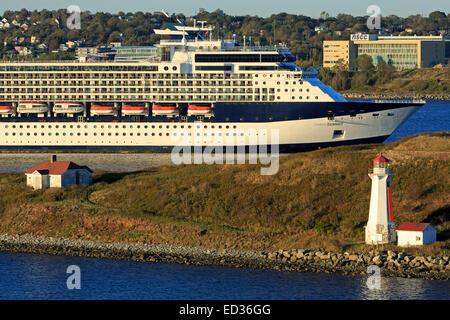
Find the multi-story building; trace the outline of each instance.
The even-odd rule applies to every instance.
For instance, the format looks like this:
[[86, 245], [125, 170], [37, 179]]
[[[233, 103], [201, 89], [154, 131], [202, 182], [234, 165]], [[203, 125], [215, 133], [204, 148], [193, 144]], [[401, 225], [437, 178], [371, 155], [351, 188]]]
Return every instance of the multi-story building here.
[[356, 58], [357, 50], [352, 41], [324, 41], [323, 48], [323, 67], [327, 67], [330, 68], [341, 62], [342, 63], [350, 67], [350, 62]]
[[341, 58], [351, 69], [354, 65], [354, 60], [357, 56], [365, 54], [371, 57], [375, 66], [382, 61], [394, 66], [397, 70], [432, 67], [438, 64], [447, 64], [450, 54], [450, 39], [443, 36], [404, 36], [384, 35], [352, 34], [350, 41], [324, 41], [324, 53], [323, 57], [324, 67], [332, 67], [337, 64]]

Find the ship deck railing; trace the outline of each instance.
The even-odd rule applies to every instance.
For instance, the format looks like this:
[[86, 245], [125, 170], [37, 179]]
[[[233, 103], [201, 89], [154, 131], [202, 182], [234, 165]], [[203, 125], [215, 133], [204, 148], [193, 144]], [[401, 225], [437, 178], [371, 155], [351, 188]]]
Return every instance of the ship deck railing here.
[[190, 51], [211, 52], [222, 52], [220, 51], [227, 52], [249, 52], [268, 51], [266, 52], [273, 51], [279, 52], [282, 51], [288, 51], [290, 50], [286, 47], [282, 47], [264, 46], [253, 46], [249, 47], [248, 46], [244, 47], [219, 47], [216, 49], [209, 47], [198, 49], [200, 48], [191, 48], [187, 49]]
[[404, 104], [413, 103], [415, 104], [426, 103], [426, 101], [421, 99], [408, 99], [404, 100], [400, 99], [385, 99], [387, 100], [380, 99], [376, 99], [375, 98], [374, 103], [393, 103]]
[[[285, 46], [256, 46], [252, 45], [240, 46], [225, 46], [221, 45], [214, 49], [209, 46], [201, 48], [200, 47], [190, 48], [187, 50], [194, 51], [289, 51], [289, 48]], [[184, 41], [176, 39], [166, 39], [160, 41], [160, 45], [169, 44], [178, 44], [182, 45]], [[187, 40], [185, 43], [188, 45], [193, 43], [201, 45], [204, 41], [205, 44], [211, 41], [199, 40], [201, 41], [191, 40]]]

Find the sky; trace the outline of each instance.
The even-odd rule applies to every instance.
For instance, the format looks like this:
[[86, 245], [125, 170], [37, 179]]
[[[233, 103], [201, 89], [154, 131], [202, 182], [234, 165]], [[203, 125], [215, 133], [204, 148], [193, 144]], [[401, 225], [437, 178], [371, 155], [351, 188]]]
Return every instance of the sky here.
[[321, 0], [317, 1], [307, 0], [220, 0], [169, 0], [163, 1], [141, 0], [20, 0], [13, 1], [2, 0], [1, 11], [2, 14], [4, 10], [19, 10], [23, 8], [30, 10], [49, 9], [47, 10], [66, 8], [71, 5], [78, 5], [81, 9], [96, 12], [100, 11], [114, 13], [121, 11], [126, 12], [134, 12], [138, 11], [149, 12], [164, 10], [169, 13], [182, 13], [188, 16], [195, 15], [200, 7], [210, 12], [219, 8], [229, 15], [257, 15], [263, 17], [267, 17], [275, 13], [285, 12], [295, 14], [300, 14], [316, 18], [324, 11], [328, 12], [332, 17], [340, 13], [345, 13], [357, 16], [368, 15], [367, 6], [376, 5], [380, 7], [382, 16], [387, 16], [392, 14], [403, 17], [415, 14], [427, 15], [431, 12], [438, 10], [450, 14], [450, 0], [433, 0], [429, 1], [419, 0]]

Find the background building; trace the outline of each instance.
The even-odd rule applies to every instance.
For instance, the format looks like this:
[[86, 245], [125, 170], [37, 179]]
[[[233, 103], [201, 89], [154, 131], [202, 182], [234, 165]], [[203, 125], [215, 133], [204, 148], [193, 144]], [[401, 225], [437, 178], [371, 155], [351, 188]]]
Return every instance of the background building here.
[[450, 38], [442, 36], [406, 36], [384, 35], [352, 34], [350, 41], [324, 41], [323, 46], [324, 46], [323, 63], [324, 67], [332, 67], [337, 63], [339, 59], [343, 59], [351, 70], [354, 66], [354, 61], [358, 55], [367, 55], [371, 57], [374, 65], [376, 66], [383, 61], [393, 66], [398, 70], [433, 67], [438, 64], [447, 64], [450, 57]]
[[357, 54], [357, 50], [353, 42], [349, 41], [324, 41], [323, 48], [323, 67], [327, 67], [330, 68], [337, 64], [341, 60], [345, 65], [350, 66], [350, 62], [355, 60]]

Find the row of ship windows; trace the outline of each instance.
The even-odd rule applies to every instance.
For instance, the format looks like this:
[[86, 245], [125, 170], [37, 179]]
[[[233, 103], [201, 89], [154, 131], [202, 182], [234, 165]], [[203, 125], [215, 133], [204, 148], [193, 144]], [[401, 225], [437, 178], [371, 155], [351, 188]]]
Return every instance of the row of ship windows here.
[[[100, 80], [109, 79], [150, 79], [253, 79], [253, 74], [236, 73], [232, 74], [226, 73], [207, 73], [185, 74], [173, 74], [169, 73], [159, 74], [126, 74], [116, 73], [94, 74], [90, 73], [78, 74], [70, 74], [48, 73], [41, 74], [37, 73], [18, 74], [12, 73], [0, 73], [0, 79], [11, 79], [15, 80], [20, 79], [47, 79], [51, 80], [78, 79], [102, 79]], [[257, 73], [254, 77], [258, 77]], [[269, 77], [273, 77], [271, 73]], [[277, 77], [280, 77], [279, 73]]]
[[[149, 92], [158, 93], [223, 93], [253, 93], [265, 92], [269, 91], [271, 93], [275, 92], [275, 87], [273, 88], [262, 87], [264, 88], [187, 88], [144, 88], [146, 89], [138, 88], [109, 88], [109, 90], [106, 88], [96, 88], [91, 90], [90, 88], [75, 90], [77, 89], [48, 88], [36, 89], [30, 88], [26, 89], [24, 88], [6, 89], [0, 88], [0, 93], [34, 93], [38, 94], [57, 93], [79, 93], [83, 94], [94, 93], [151, 93]], [[288, 93], [289, 91], [288, 87], [283, 90]], [[296, 88], [292, 88], [290, 91], [295, 92]], [[304, 92], [301, 88], [297, 91]], [[276, 91], [281, 92], [280, 87]], [[309, 92], [308, 88], [304, 91]]]
[[[138, 81], [134, 82], [122, 81], [87, 81], [83, 82], [79, 81], [55, 81], [57, 82], [49, 81], [0, 81], [0, 86], [5, 87], [7, 86], [18, 87], [28, 86], [45, 87], [74, 86], [80, 86], [93, 87], [91, 86], [106, 87], [112, 86], [119, 87], [126, 87], [153, 86], [157, 87], [172, 86], [182, 87], [203, 86], [253, 86], [252, 81], [175, 81], [144, 81], [146, 82]], [[285, 85], [296, 85], [297, 81], [290, 83], [286, 80]], [[266, 85], [267, 81], [262, 81], [261, 84]], [[259, 81], [255, 81], [253, 84], [258, 85]], [[282, 84], [278, 80], [277, 85]], [[300, 82], [301, 86], [304, 83]]]
[[[118, 129], [121, 127], [124, 129], [133, 129], [133, 125], [93, 125], [93, 128], [113, 128]], [[221, 126], [223, 125], [203, 125], [203, 129], [216, 129], [214, 128], [222, 129], [222, 127], [228, 129], [232, 128], [235, 129], [238, 127], [235, 125], [227, 125]], [[11, 128], [15, 129], [17, 128], [21, 129], [22, 128], [38, 128], [38, 125], [9, 125], [5, 125], [5, 129]], [[90, 127], [87, 125], [82, 125], [84, 126], [78, 125], [55, 125], [54, 124], [54, 128], [75, 128], [75, 127], [79, 129], [83, 127], [84, 129], [88, 129]], [[141, 128], [147, 129], [151, 127], [153, 129], [158, 128], [162, 129], [164, 126], [162, 125], [136, 125], [137, 130]], [[179, 127], [176, 125], [165, 125], [166, 129], [176, 129]], [[51, 129], [53, 126], [49, 124], [50, 125], [40, 125], [40, 128], [44, 129], [45, 128]], [[179, 128], [184, 129], [185, 127], [190, 129], [194, 126], [191, 125], [180, 125]], [[201, 129], [201, 125], [195, 125], [196, 129]]]
[[[151, 86], [159, 87], [170, 86], [186, 87], [199, 86], [251, 86], [253, 85], [251, 81], [179, 81], [147, 81], [143, 82], [139, 81], [134, 82], [118, 81], [87, 81], [83, 82], [79, 81], [66, 81], [62, 82], [44, 81], [0, 81], [0, 86], [23, 87], [21, 86], [38, 87], [55, 87], [66, 86], [91, 87], [95, 86], [102, 87], [107, 87], [111, 86], [120, 87], [128, 87]], [[258, 82], [254, 83], [258, 85]], [[264, 81], [263, 84], [267, 84]]]
[[[226, 136], [236, 136], [239, 134], [235, 132], [233, 133], [225, 133]], [[216, 134], [217, 133], [204, 133], [203, 136], [215, 136]], [[151, 136], [159, 135], [157, 136], [163, 136], [162, 132], [156, 133], [152, 132]], [[177, 136], [177, 132], [173, 132], [171, 136]], [[179, 133], [180, 137], [186, 135], [182, 132]], [[25, 136], [31, 136], [31, 133], [27, 132]], [[127, 133], [123, 132], [121, 136], [127, 136]], [[68, 135], [70, 136], [74, 136], [75, 134], [71, 132]], [[21, 132], [17, 134], [19, 136], [25, 135]], [[105, 136], [106, 134], [102, 132], [99, 136]], [[147, 136], [150, 134], [148, 133], [143, 133], [143, 136]], [[65, 136], [68, 134], [64, 132], [60, 135]], [[165, 135], [170, 137], [170, 133], [166, 132]], [[9, 136], [9, 132], [5, 132], [5, 136]], [[222, 133], [218, 132], [217, 136], [222, 136]], [[108, 132], [107, 136], [112, 136], [113, 134]], [[129, 132], [128, 136], [133, 136], [134, 134]], [[52, 133], [49, 132], [47, 135], [52, 137]], [[56, 131], [55, 136], [59, 136], [60, 134]], [[120, 135], [117, 131], [114, 136], [118, 136]], [[93, 136], [98, 136], [98, 134], [93, 132]], [[186, 134], [188, 136], [192, 136], [191, 132]], [[196, 136], [201, 136], [201, 134], [196, 132]], [[239, 133], [240, 136], [244, 136], [243, 132]], [[13, 131], [12, 136], [16, 136], [17, 135]], [[34, 132], [33, 136], [38, 136], [38, 134]], [[84, 132], [84, 136], [88, 136], [89, 134]], [[136, 136], [141, 136], [141, 134], [137, 132]], [[76, 135], [81, 136], [81, 133], [78, 132]], [[41, 136], [45, 136], [45, 132], [44, 134], [42, 131]]]
[[[73, 73], [69, 74], [53, 73], [29, 73], [25, 74], [9, 73], [0, 73], [0, 79], [252, 79], [253, 77], [258, 78], [272, 78], [276, 75], [272, 72], [270, 73], [256, 74], [244, 73], [197, 73], [191, 74], [169, 73], [158, 74], [152, 73], [151, 74], [145, 73], [133, 73], [129, 74], [123, 73], [104, 73], [100, 74], [96, 73]], [[278, 78], [285, 77], [285, 75], [277, 72], [276, 77]], [[290, 75], [286, 75], [286, 78], [290, 78]]]
[[[137, 101], [148, 101], [148, 100], [169, 102], [174, 101], [186, 101], [190, 102], [195, 99], [200, 102], [205, 101], [275, 101], [275, 96], [271, 95], [268, 97], [265, 95], [261, 96], [257, 95], [251, 96], [240, 95], [226, 96], [202, 96], [198, 95], [194, 96], [133, 96], [126, 96], [98, 96], [93, 98], [90, 96], [64, 96], [64, 99], [70, 99], [84, 101], [110, 101], [117, 102], [117, 100], [122, 100], [126, 101], [130, 100]], [[38, 96], [24, 96], [20, 98], [18, 97], [13, 98], [21, 100], [26, 99], [43, 100], [45, 99]], [[0, 95], [0, 100], [10, 101], [12, 96], [4, 96]], [[291, 96], [291, 99], [296, 99], [302, 100], [304, 96]], [[277, 96], [277, 100], [281, 100], [282, 96]], [[63, 99], [63, 96], [58, 96], [57, 99]], [[319, 96], [314, 96], [314, 99], [318, 100]], [[310, 96], [305, 96], [305, 99], [310, 99]], [[51, 100], [55, 99], [54, 97], [50, 97]], [[286, 97], [282, 98], [286, 100]]]

